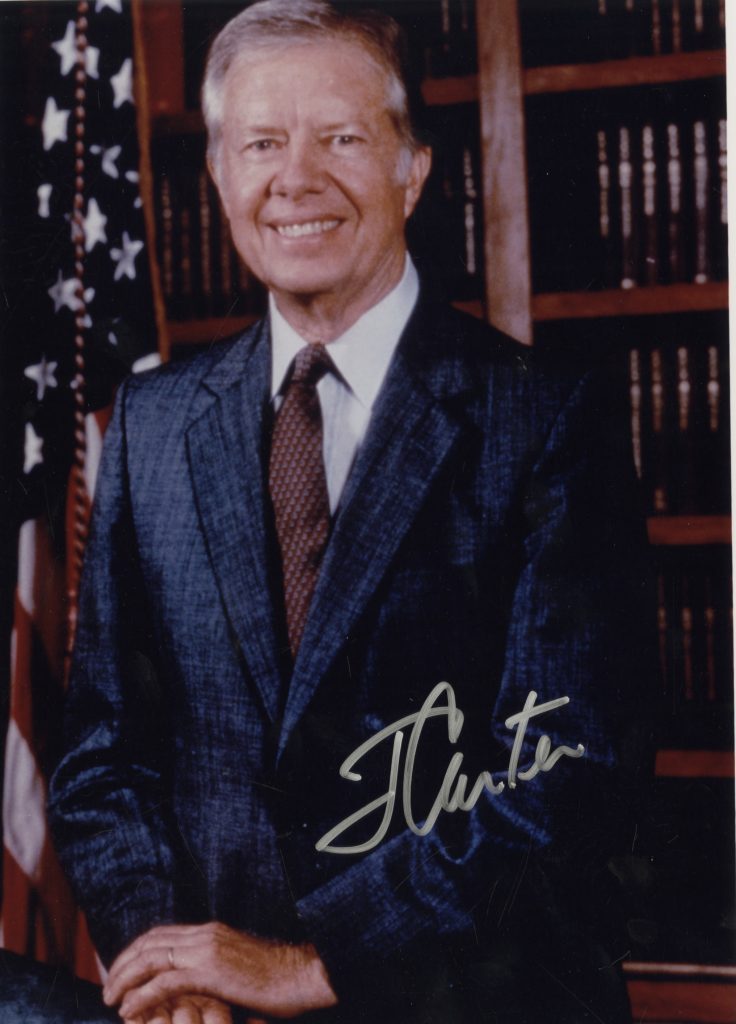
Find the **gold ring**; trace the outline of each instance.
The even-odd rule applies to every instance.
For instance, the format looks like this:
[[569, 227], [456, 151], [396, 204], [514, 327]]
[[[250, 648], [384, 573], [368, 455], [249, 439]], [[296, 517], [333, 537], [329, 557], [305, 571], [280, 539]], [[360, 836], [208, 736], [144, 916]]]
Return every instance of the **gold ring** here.
[[170, 966], [172, 970], [175, 970], [176, 968], [174, 957], [174, 952], [173, 947], [168, 947], [168, 961]]

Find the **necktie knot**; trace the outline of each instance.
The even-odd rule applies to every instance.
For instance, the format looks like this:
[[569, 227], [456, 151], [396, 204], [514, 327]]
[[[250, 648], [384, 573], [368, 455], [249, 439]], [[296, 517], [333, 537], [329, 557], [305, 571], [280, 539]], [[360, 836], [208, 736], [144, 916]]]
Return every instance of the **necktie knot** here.
[[333, 368], [333, 364], [324, 344], [309, 344], [300, 349], [295, 358], [293, 375], [291, 379], [293, 383], [311, 386], [315, 386], [323, 376]]

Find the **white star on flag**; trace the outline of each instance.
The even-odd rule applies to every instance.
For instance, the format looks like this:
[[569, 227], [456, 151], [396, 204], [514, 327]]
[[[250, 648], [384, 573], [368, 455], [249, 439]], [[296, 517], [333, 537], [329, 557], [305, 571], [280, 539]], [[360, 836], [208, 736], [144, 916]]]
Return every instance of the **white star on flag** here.
[[134, 261], [136, 256], [143, 248], [144, 243], [139, 240], [131, 240], [127, 232], [124, 230], [122, 240], [122, 249], [116, 248], [111, 248], [110, 253], [111, 257], [117, 264], [114, 275], [114, 280], [117, 281], [124, 275], [128, 277], [132, 280], [135, 280], [136, 276]]
[[114, 96], [113, 106], [116, 110], [126, 102], [134, 103], [132, 87], [132, 62], [131, 58], [126, 58], [115, 76], [111, 76], [110, 82], [113, 88]]
[[97, 0], [95, 8], [95, 13], [100, 13], [104, 8], [108, 8], [117, 13], [122, 13], [121, 0]]
[[42, 123], [43, 147], [46, 152], [58, 141], [67, 141], [67, 134], [68, 120], [71, 112], [59, 109], [53, 97], [49, 97], [47, 100]]
[[[79, 51], [76, 45], [76, 38], [75, 25], [73, 21], [68, 21], [64, 37], [52, 44], [52, 48], [58, 53], [61, 59], [60, 73], [64, 77], [74, 68], [78, 61]], [[99, 76], [98, 67], [100, 52], [96, 47], [88, 46], [84, 52], [84, 56], [86, 73], [91, 77], [97, 79]]]
[[62, 39], [52, 43], [52, 47], [59, 55], [61, 59], [61, 75], [66, 76], [76, 64], [78, 54], [78, 50], [76, 44], [76, 38], [75, 23], [70, 20], [67, 24], [65, 33]]
[[107, 149], [97, 145], [90, 146], [90, 151], [96, 155], [102, 154], [101, 166], [104, 173], [115, 179], [119, 178], [119, 173], [116, 164], [116, 162], [122, 150], [118, 144]]
[[[55, 312], [59, 312], [62, 306], [67, 306], [71, 311], [75, 311], [81, 306], [76, 294], [77, 284], [76, 278], [64, 279], [60, 269], [56, 283], [48, 290], [49, 296], [53, 299], [55, 307]], [[94, 288], [88, 288], [84, 293], [84, 299], [86, 303], [91, 302], [95, 294]]]
[[41, 362], [37, 364], [27, 367], [24, 371], [24, 375], [35, 382], [37, 387], [37, 400], [42, 401], [47, 387], [57, 387], [58, 383], [54, 375], [58, 365], [57, 361], [47, 361], [44, 354], [42, 355]]
[[91, 198], [88, 203], [87, 214], [83, 221], [83, 227], [85, 239], [85, 251], [90, 252], [96, 244], [107, 242], [107, 237], [105, 232], [105, 228], [107, 221], [107, 217], [103, 215], [96, 200], [97, 199]]
[[88, 76], [94, 79], [99, 79], [99, 74], [98, 66], [99, 64], [100, 50], [96, 47], [88, 46], [85, 52], [85, 69]]
[[43, 457], [41, 453], [43, 445], [43, 439], [36, 434], [31, 424], [27, 423], [25, 429], [24, 458], [24, 473], [28, 475], [35, 466], [43, 463]]
[[51, 184], [43, 184], [38, 187], [37, 191], [38, 201], [39, 201], [38, 212], [39, 217], [44, 218], [48, 218], [50, 215], [50, 198], [53, 190]]

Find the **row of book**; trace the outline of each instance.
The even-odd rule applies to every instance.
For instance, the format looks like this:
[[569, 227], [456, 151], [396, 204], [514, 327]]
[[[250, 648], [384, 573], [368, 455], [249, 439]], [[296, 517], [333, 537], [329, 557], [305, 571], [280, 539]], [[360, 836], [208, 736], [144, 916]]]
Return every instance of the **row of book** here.
[[733, 706], [733, 609], [730, 559], [723, 555], [721, 566], [709, 563], [671, 568], [657, 575], [657, 622], [661, 701], [668, 712], [674, 716], [701, 708], [706, 710]]
[[725, 0], [520, 0], [523, 62], [528, 67], [555, 64], [564, 64], [688, 52], [725, 47]]
[[684, 282], [702, 283], [728, 278], [727, 125], [726, 116], [707, 108], [699, 114], [677, 118], [648, 116], [605, 117], [585, 127], [583, 137], [588, 139], [582, 151], [573, 137], [563, 137], [554, 151], [552, 139], [545, 138], [545, 148], [530, 134], [530, 207], [534, 245], [535, 290], [540, 292], [597, 288], [627, 288]]
[[196, 135], [162, 137], [155, 140], [152, 150], [155, 185], [156, 238], [161, 279], [168, 318], [173, 320], [244, 314], [261, 311], [263, 303], [262, 288], [240, 259], [232, 244], [229, 228], [215, 189], [206, 168], [203, 139]]
[[483, 299], [484, 291], [484, 231], [483, 182], [481, 168], [479, 112], [476, 104], [459, 104], [428, 111], [428, 138], [433, 150], [433, 164], [431, 174], [419, 206], [409, 227], [408, 237], [411, 252], [437, 281], [451, 299], [463, 301]]
[[726, 343], [695, 341], [688, 343], [651, 343], [630, 349], [628, 354], [629, 404], [634, 463], [642, 484], [648, 514], [727, 514], [730, 510], [729, 465], [729, 372]]
[[[477, 71], [476, 0], [381, 0], [363, 5], [392, 15], [404, 27], [408, 45], [408, 63], [414, 77], [426, 76], [441, 77], [471, 74]], [[195, 110], [199, 105], [199, 93], [209, 43], [238, 9], [231, 0], [209, 0], [205, 3], [187, 4], [183, 24], [185, 99], [187, 107]]]

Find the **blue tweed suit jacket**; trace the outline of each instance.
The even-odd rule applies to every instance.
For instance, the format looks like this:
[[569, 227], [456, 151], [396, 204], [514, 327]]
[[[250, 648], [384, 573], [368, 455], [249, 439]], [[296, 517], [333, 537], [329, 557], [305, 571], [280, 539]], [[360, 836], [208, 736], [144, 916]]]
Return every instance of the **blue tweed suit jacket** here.
[[[296, 664], [289, 660], [267, 483], [270, 361], [268, 321], [203, 354], [123, 383], [105, 443], [84, 574], [76, 651], [66, 714], [66, 752], [51, 782], [50, 813], [55, 841], [103, 957], [109, 961], [137, 935], [159, 922], [217, 919], [261, 935], [314, 943], [328, 967], [345, 1020], [374, 1019], [378, 1007], [402, 1020], [568, 1019], [519, 1011], [521, 989], [534, 989], [526, 972], [567, 935], [581, 960], [595, 960], [596, 939], [573, 924], [574, 892], [600, 886], [599, 871], [621, 827], [627, 735], [644, 647], [642, 541], [627, 434], [594, 378], [571, 379], [539, 367], [530, 353], [496, 331], [423, 296], [402, 337], [336, 516]], [[503, 723], [536, 690], [539, 702], [566, 695], [571, 703], [530, 723], [522, 764], [530, 762], [543, 731], [557, 744], [585, 744], [584, 759], [563, 758], [551, 771], [496, 796], [485, 793], [472, 811], [442, 815], [428, 836], [414, 835], [398, 810], [386, 839], [362, 856], [317, 852], [316, 841], [346, 816], [387, 791], [391, 744], [384, 743], [361, 762], [361, 783], [339, 778], [343, 758], [379, 729], [416, 710], [439, 681], [451, 682], [466, 718], [458, 743], [450, 745], [444, 719], [427, 725], [413, 779], [416, 817], [428, 810], [452, 754], [460, 748], [471, 783], [483, 768], [504, 780], [513, 734]], [[376, 830], [376, 814], [350, 840]]]

